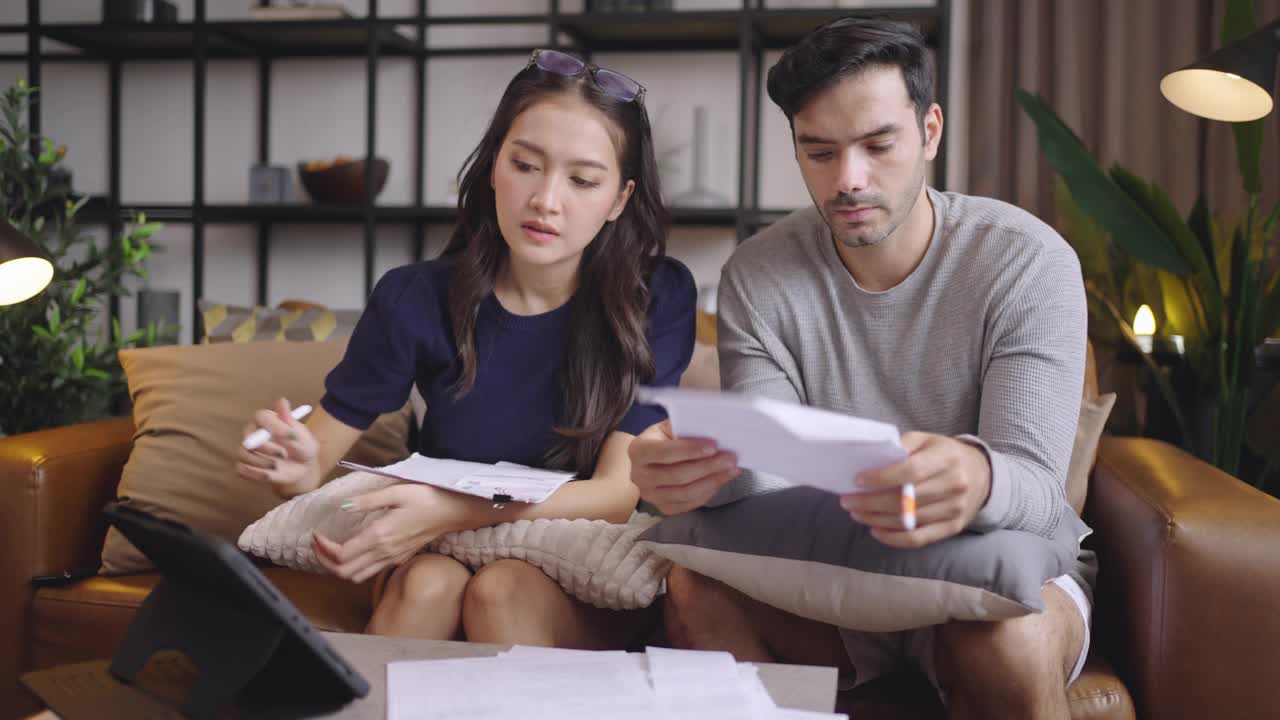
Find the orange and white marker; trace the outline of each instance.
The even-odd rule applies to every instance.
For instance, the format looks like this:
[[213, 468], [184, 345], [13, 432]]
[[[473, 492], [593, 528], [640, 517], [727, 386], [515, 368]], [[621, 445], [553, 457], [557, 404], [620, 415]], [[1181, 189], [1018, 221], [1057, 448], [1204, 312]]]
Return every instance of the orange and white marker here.
[[914, 483], [907, 483], [902, 486], [901, 495], [901, 518], [903, 525], [906, 530], [911, 531], [916, 528], [916, 497]]

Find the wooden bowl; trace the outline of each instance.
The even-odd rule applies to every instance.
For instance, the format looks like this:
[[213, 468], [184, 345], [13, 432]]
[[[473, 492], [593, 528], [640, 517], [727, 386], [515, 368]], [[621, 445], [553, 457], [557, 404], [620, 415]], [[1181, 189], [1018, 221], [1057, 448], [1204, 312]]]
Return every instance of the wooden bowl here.
[[[298, 163], [298, 171], [301, 182], [307, 193], [316, 204], [331, 205], [361, 205], [365, 202], [367, 181], [365, 169], [366, 163], [362, 158], [348, 161], [338, 161], [321, 168], [307, 169], [314, 163], [302, 162]], [[382, 191], [389, 173], [389, 161], [377, 156], [372, 163], [372, 182], [374, 198]]]

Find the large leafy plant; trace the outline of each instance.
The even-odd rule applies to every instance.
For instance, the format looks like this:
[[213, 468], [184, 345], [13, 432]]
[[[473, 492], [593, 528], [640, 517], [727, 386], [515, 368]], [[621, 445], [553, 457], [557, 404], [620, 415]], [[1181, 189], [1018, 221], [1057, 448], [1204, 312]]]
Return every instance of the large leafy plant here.
[[146, 276], [144, 263], [153, 251], [147, 239], [161, 227], [138, 213], [120, 236], [103, 249], [79, 225], [77, 216], [87, 198], [75, 199], [68, 175], [58, 164], [66, 152], [47, 137], [33, 137], [24, 120], [36, 89], [20, 81], [0, 97], [0, 219], [33, 239], [47, 254], [56, 269], [53, 280], [43, 292], [26, 301], [0, 308], [0, 436], [79, 422], [108, 414], [126, 391], [117, 353], [120, 349], [174, 338], [176, 328], [151, 326], [123, 336], [118, 322], [103, 323], [105, 306], [111, 296], [128, 296], [127, 281]]
[[[1280, 332], [1280, 277], [1269, 254], [1280, 206], [1260, 213], [1262, 120], [1233, 124], [1238, 165], [1249, 203], [1243, 218], [1214, 217], [1202, 195], [1184, 218], [1162, 188], [1117, 165], [1105, 172], [1043, 97], [1018, 90], [1016, 99], [1038, 128], [1040, 145], [1059, 179], [1059, 198], [1067, 236], [1079, 253], [1091, 302], [1114, 320], [1116, 333], [1143, 355], [1176, 422], [1183, 446], [1229, 473], [1238, 475], [1247, 447], [1271, 463], [1249, 480], [1261, 484], [1280, 457], [1257, 409], [1265, 406], [1249, 396], [1256, 363], [1255, 350], [1268, 336]], [[1144, 353], [1126, 319], [1138, 296], [1162, 310], [1165, 332], [1184, 336], [1188, 381], [1177, 383], [1156, 367], [1149, 353]], [[1230, 0], [1220, 38], [1226, 45], [1256, 29], [1251, 0]], [[1252, 433], [1248, 422], [1255, 415]]]

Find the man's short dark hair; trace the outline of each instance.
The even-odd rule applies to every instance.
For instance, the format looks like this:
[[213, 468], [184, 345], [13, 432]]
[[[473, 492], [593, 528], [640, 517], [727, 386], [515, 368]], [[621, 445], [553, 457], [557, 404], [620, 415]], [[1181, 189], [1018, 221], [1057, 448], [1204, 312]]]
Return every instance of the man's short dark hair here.
[[792, 125], [794, 116], [813, 98], [847, 77], [874, 66], [895, 66], [901, 69], [911, 101], [922, 129], [924, 115], [934, 100], [934, 64], [924, 37], [913, 24], [884, 18], [845, 17], [820, 26], [784, 52], [779, 61], [768, 71], [767, 90], [770, 98], [778, 105]]

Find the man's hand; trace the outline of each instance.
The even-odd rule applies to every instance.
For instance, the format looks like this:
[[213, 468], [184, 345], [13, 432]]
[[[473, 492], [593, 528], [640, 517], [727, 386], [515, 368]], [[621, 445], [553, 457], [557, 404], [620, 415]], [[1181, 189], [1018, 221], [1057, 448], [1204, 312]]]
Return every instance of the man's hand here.
[[[901, 462], [859, 475], [854, 484], [862, 491], [841, 497], [841, 505], [853, 519], [870, 527], [873, 537], [887, 545], [904, 548], [917, 548], [957, 535], [965, 529], [988, 498], [991, 481], [991, 469], [986, 453], [979, 447], [946, 436], [924, 433], [905, 433], [901, 440], [909, 456]], [[914, 483], [916, 496], [916, 529], [908, 531], [904, 528], [901, 515], [901, 487], [907, 483]]]
[[741, 473], [733, 453], [718, 451], [714, 441], [707, 439], [674, 439], [669, 421], [664, 421], [649, 428], [634, 438], [629, 447], [632, 482], [639, 488], [641, 497], [665, 514], [670, 515], [696, 509], [711, 499], [721, 487]]

